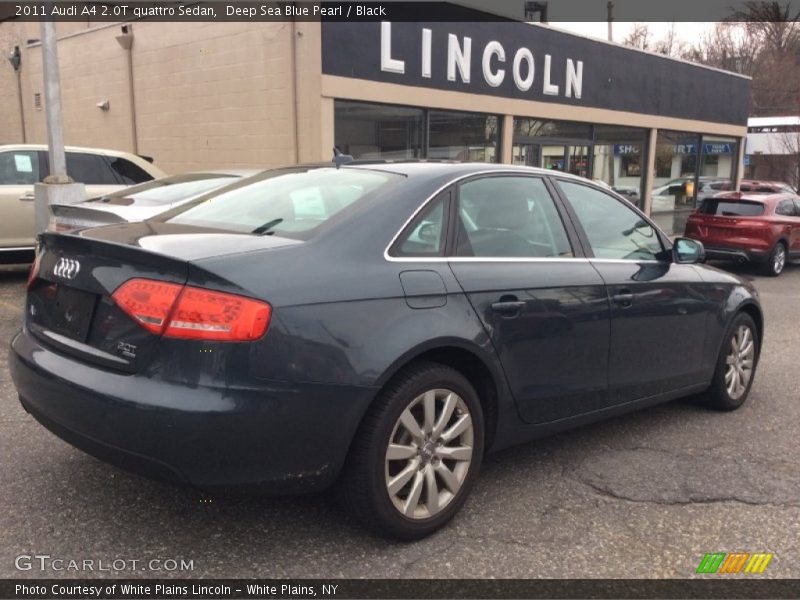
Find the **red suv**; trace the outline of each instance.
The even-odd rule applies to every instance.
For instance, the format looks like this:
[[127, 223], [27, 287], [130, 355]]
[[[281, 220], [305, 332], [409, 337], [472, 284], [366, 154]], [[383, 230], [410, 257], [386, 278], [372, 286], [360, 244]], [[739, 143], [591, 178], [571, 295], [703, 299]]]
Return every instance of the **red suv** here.
[[684, 236], [700, 241], [704, 244], [707, 257], [713, 259], [734, 260], [762, 264], [766, 273], [777, 277], [783, 270], [787, 259], [800, 258], [800, 197], [787, 193], [730, 192], [719, 194], [711, 198], [704, 199], [699, 208], [689, 216]]

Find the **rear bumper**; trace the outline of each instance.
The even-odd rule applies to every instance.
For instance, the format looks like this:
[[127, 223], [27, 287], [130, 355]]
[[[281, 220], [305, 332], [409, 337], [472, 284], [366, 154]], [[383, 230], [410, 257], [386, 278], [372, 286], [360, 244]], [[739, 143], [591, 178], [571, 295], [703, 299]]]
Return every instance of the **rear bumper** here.
[[705, 246], [705, 250], [706, 258], [713, 260], [729, 260], [752, 263], [761, 263], [766, 261], [769, 255], [767, 251], [751, 249], [745, 249], [733, 247]]
[[264, 383], [251, 387], [179, 385], [148, 376], [114, 373], [59, 354], [23, 331], [13, 339], [8, 363], [23, 406], [46, 427], [67, 442], [103, 460], [146, 476], [204, 487], [254, 485], [276, 493], [307, 491], [328, 487], [337, 477], [360, 419], [376, 391], [372, 388], [315, 384]]

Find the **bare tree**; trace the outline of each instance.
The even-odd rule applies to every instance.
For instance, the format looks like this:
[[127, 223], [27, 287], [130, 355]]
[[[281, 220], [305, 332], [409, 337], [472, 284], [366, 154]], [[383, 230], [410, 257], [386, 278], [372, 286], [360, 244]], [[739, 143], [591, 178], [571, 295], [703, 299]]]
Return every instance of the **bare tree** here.
[[633, 29], [622, 41], [622, 44], [642, 50], [650, 50], [651, 33], [648, 25], [639, 23], [635, 23]]
[[780, 142], [786, 157], [786, 166], [784, 174], [780, 177], [788, 177], [788, 182], [796, 189], [800, 189], [800, 129], [794, 131], [784, 132], [780, 134]]

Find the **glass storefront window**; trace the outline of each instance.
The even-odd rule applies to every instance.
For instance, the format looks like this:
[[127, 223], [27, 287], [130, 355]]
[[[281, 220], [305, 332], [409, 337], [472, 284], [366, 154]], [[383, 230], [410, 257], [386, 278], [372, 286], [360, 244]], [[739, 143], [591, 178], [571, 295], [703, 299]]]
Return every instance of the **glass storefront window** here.
[[496, 115], [434, 110], [410, 107], [340, 100], [334, 102], [334, 134], [336, 147], [344, 153], [352, 155], [355, 159], [409, 159], [420, 158], [449, 159], [465, 161], [495, 162], [499, 160], [499, 134], [500, 120]]
[[644, 166], [647, 131], [643, 129], [620, 126], [596, 125], [594, 129], [593, 171], [592, 178], [597, 182], [603, 183], [633, 203], [641, 206], [641, 191]]
[[435, 159], [450, 159], [463, 161], [498, 162], [499, 119], [494, 115], [432, 110], [429, 113], [429, 140], [427, 157]]
[[514, 139], [523, 141], [527, 138], [534, 138], [547, 137], [577, 140], [589, 140], [592, 136], [592, 128], [591, 124], [587, 123], [568, 121], [551, 121], [528, 118], [514, 118]]
[[334, 128], [335, 144], [339, 150], [356, 158], [370, 159], [375, 158], [408, 159], [423, 157], [424, 110], [419, 108], [335, 100], [335, 123]]
[[651, 215], [657, 224], [670, 236], [678, 236], [683, 234], [688, 216], [695, 208], [695, 178], [698, 161], [700, 136], [692, 133], [658, 130], [655, 152], [656, 171], [651, 196], [652, 200]]
[[738, 160], [738, 142], [736, 138], [703, 135], [702, 141], [703, 145], [700, 160], [700, 179], [706, 178], [720, 182], [732, 183], [735, 176], [736, 164]]

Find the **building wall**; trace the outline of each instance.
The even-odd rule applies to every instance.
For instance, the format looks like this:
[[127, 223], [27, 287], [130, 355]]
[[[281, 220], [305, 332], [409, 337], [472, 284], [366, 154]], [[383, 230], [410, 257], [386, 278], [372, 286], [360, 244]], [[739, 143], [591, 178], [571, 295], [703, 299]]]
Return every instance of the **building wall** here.
[[17, 76], [7, 58], [15, 46], [24, 47], [24, 32], [20, 24], [12, 22], [2, 22], [0, 26], [0, 71], [0, 107], [4, 107], [0, 112], [0, 144], [22, 143], [22, 121], [19, 109], [18, 88]]
[[[169, 173], [208, 168], [235, 167], [267, 167], [297, 162], [297, 153], [318, 156], [320, 129], [320, 99], [319, 34], [298, 32], [293, 23], [158, 23], [141, 21], [131, 23], [134, 38], [132, 56], [138, 154], [154, 157], [158, 165]], [[65, 141], [70, 145], [94, 146], [134, 151], [130, 86], [126, 51], [114, 39], [121, 34], [120, 25], [70, 24], [70, 29], [58, 28]], [[44, 111], [34, 109], [34, 95], [42, 92], [41, 47], [36, 44], [24, 49], [23, 89], [29, 142], [46, 143]], [[300, 152], [296, 146], [296, 133], [300, 131], [315, 150]], [[98, 109], [98, 103], [109, 101], [109, 111]], [[298, 81], [296, 88], [291, 78], [296, 65]], [[311, 27], [315, 24], [296, 24], [296, 28]]]

